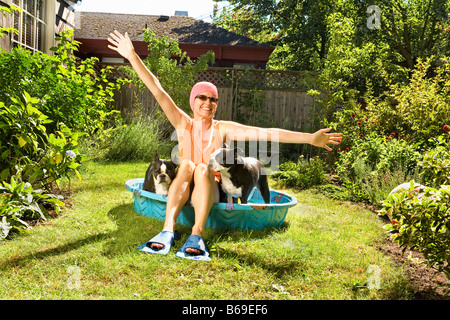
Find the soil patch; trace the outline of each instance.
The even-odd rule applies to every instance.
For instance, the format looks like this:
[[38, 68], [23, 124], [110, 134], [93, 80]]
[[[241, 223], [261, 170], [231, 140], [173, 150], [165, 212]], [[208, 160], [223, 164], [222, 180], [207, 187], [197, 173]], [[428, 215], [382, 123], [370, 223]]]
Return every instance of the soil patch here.
[[409, 278], [410, 288], [413, 294], [415, 300], [450, 300], [450, 295], [445, 295], [445, 289], [442, 285], [450, 283], [444, 273], [438, 273], [433, 269], [427, 266], [424, 262], [425, 260], [423, 254], [412, 250], [408, 250], [402, 251], [397, 242], [392, 241], [390, 238], [386, 238], [383, 242], [377, 245], [382, 252], [390, 256], [396, 264], [402, 267], [406, 276]]

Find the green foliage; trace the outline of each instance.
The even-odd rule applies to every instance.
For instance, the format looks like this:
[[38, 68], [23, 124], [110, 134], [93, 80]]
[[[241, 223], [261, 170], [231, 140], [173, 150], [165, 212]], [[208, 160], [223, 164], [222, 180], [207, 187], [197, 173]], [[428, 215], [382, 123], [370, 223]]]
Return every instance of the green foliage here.
[[369, 3], [380, 7], [381, 23], [378, 36], [383, 42], [387, 44], [391, 51], [390, 62], [411, 70], [419, 59], [424, 59], [433, 55], [439, 57], [449, 54], [450, 46], [449, 38], [450, 34], [449, 21], [450, 6], [448, 1], [418, 0], [411, 1], [403, 0], [379, 0]]
[[274, 69], [297, 70], [318, 70], [323, 60], [326, 56], [328, 45], [328, 32], [326, 23], [327, 17], [330, 13], [338, 11], [341, 7], [341, 1], [322, 0], [318, 1], [303, 0], [271, 1], [237, 0], [229, 0], [235, 6], [230, 10], [226, 10], [219, 16], [215, 17], [214, 23], [239, 34], [247, 36], [259, 41], [270, 42], [275, 48], [268, 65]]
[[403, 182], [416, 176], [418, 171], [417, 162], [421, 157], [414, 147], [402, 138], [398, 139], [393, 136], [385, 137], [381, 136], [374, 131], [370, 131], [366, 134], [362, 126], [372, 126], [366, 122], [357, 125], [362, 132], [362, 137], [355, 132], [353, 143], [348, 147], [344, 149], [338, 149], [339, 153], [339, 158], [336, 164], [335, 170], [341, 180], [351, 193], [353, 200], [367, 202], [377, 205], [380, 201], [384, 200], [392, 189]]
[[92, 150], [93, 153], [100, 153], [96, 156], [109, 160], [124, 161], [136, 160], [150, 162], [153, 160], [155, 150], [163, 158], [170, 159], [172, 147], [177, 143], [170, 140], [170, 134], [163, 116], [158, 116], [150, 116], [146, 118], [142, 118], [129, 121], [129, 123], [109, 129], [105, 133], [102, 140]]
[[[190, 90], [195, 83], [196, 76], [198, 73], [207, 69], [208, 65], [214, 63], [214, 54], [211, 50], [194, 61], [189, 58], [179, 47], [178, 41], [164, 37], [158, 38], [152, 30], [146, 29], [144, 33], [144, 41], [148, 42], [148, 48], [150, 53], [143, 61], [147, 67], [158, 79], [163, 87], [168, 93], [177, 105], [187, 112], [191, 112], [189, 101]], [[125, 66], [124, 70], [127, 75], [130, 76], [133, 82], [139, 85], [139, 87], [146, 90], [145, 86], [133, 69]], [[173, 56], [177, 57], [176, 60]]]
[[[4, 16], [5, 17], [8, 15], [13, 15], [14, 11], [21, 11], [22, 9], [11, 4], [9, 7], [3, 6], [0, 7], [0, 14]], [[13, 33], [18, 34], [19, 31], [17, 29], [10, 27], [6, 27], [0, 26], [0, 38], [2, 38], [6, 35], [5, 34]]]
[[52, 56], [39, 52], [33, 53], [21, 47], [13, 48], [10, 54], [0, 50], [0, 89], [0, 100], [8, 106], [11, 102], [10, 97], [20, 97], [25, 90], [32, 97], [36, 98], [35, 107], [53, 121], [45, 125], [49, 132], [55, 130], [60, 122], [64, 123], [70, 128], [90, 133], [97, 129], [103, 129], [103, 122], [115, 112], [111, 110], [114, 92], [121, 82], [115, 83], [107, 81], [107, 76], [110, 72], [110, 67], [97, 72], [95, 67], [96, 59], [92, 58], [81, 61], [77, 60], [72, 52], [78, 49], [79, 43], [72, 40], [73, 33], [70, 29], [57, 38], [57, 46], [50, 49], [56, 53]]
[[309, 161], [300, 156], [297, 162], [288, 161], [280, 164], [279, 171], [276, 172], [270, 177], [277, 181], [283, 186], [290, 187], [296, 187], [302, 189], [306, 189], [316, 185], [323, 184], [327, 182], [324, 169], [325, 165], [323, 161], [318, 157], [311, 158]]
[[61, 178], [70, 178], [74, 174], [81, 178], [77, 168], [85, 158], [80, 155], [78, 148], [78, 140], [82, 135], [103, 129], [106, 122], [118, 112], [110, 109], [114, 92], [121, 82], [111, 83], [106, 79], [111, 69], [95, 70], [95, 59], [88, 59], [84, 61], [78, 61], [73, 54], [80, 44], [72, 40], [73, 33], [69, 30], [56, 38], [57, 44], [52, 50], [56, 54], [52, 56], [39, 52], [33, 53], [21, 47], [12, 48], [11, 53], [0, 51], [0, 124], [0, 171], [1, 193], [0, 210], [2, 238], [6, 237], [11, 229], [27, 226], [26, 219], [45, 219], [47, 206], [53, 206], [57, 212], [63, 203], [59, 201], [58, 197], [44, 191], [52, 190], [55, 185], [59, 186]]
[[325, 184], [323, 185], [319, 185], [315, 186], [310, 190], [315, 190], [317, 193], [322, 194], [328, 198], [340, 201], [351, 201], [354, 199], [349, 191], [349, 189], [332, 184]]
[[[399, 132], [418, 140], [422, 140], [430, 136], [436, 136], [437, 134], [444, 125], [450, 123], [450, 110], [448, 106], [450, 103], [450, 75], [448, 71], [450, 64], [449, 60], [442, 60], [441, 65], [435, 68], [431, 68], [431, 63], [436, 57], [431, 57], [425, 61], [419, 60], [412, 73], [411, 80], [407, 83], [397, 83], [391, 85], [387, 96], [377, 109], [372, 111], [376, 120], [380, 123], [386, 122], [389, 129], [394, 130], [393, 126], [396, 127], [394, 132]], [[386, 119], [395, 120], [389, 122]]]
[[27, 182], [17, 182], [12, 176], [10, 183], [3, 181], [0, 187], [0, 240], [6, 239], [12, 230], [19, 231], [29, 227], [27, 220], [34, 220], [39, 219], [46, 220], [49, 215], [48, 209], [52, 208], [58, 213], [61, 207], [65, 205], [61, 200], [61, 197], [46, 193], [42, 190], [33, 188], [31, 184]]
[[409, 189], [403, 192], [391, 194], [383, 203], [383, 207], [380, 211], [380, 215], [387, 215], [390, 219], [392, 223], [385, 227], [392, 232], [392, 238], [399, 243], [400, 247], [415, 249], [423, 253], [425, 258], [430, 266], [436, 267], [438, 271], [443, 271], [448, 278], [450, 278], [450, 239], [449, 235], [450, 225], [450, 186], [443, 186], [437, 189], [433, 188], [428, 188], [422, 189], [415, 186], [412, 180]]
[[[417, 0], [413, 1], [399, 0], [376, 0], [371, 2], [347, 0], [332, 1], [328, 0], [294, 0], [276, 1], [228, 0], [234, 7], [215, 17], [214, 22], [227, 29], [253, 38], [259, 41], [269, 39], [275, 50], [268, 65], [277, 69], [306, 70], [321, 71], [329, 59], [334, 60], [336, 37], [332, 35], [336, 30], [336, 16], [341, 16], [341, 32], [348, 35], [352, 34], [352, 51], [359, 50], [358, 55], [367, 56], [374, 52], [380, 57], [377, 64], [367, 65], [360, 63], [361, 69], [356, 69], [356, 73], [365, 72], [364, 68], [374, 67], [373, 71], [358, 80], [363, 81], [380, 76], [377, 69], [381, 67], [389, 72], [390, 78], [398, 76], [391, 72], [399, 67], [411, 70], [418, 60], [434, 55], [439, 58], [450, 53], [450, 33], [449, 20], [450, 6], [447, 1]], [[380, 17], [374, 17], [374, 12], [368, 12], [369, 6], [377, 6]], [[369, 23], [375, 18], [379, 18], [379, 26], [375, 27]], [[351, 57], [342, 45], [345, 60]], [[345, 36], [341, 41], [348, 42]], [[344, 19], [351, 23], [344, 23]]]
[[445, 146], [441, 145], [429, 151], [418, 164], [421, 169], [421, 173], [424, 184], [428, 186], [438, 188], [442, 185], [450, 185], [450, 143]]
[[399, 167], [404, 168], [411, 172], [415, 170], [418, 155], [414, 147], [405, 140], [391, 137], [383, 137], [374, 132], [370, 132], [366, 135], [355, 137], [352, 146], [342, 150], [339, 147], [340, 156], [336, 166], [336, 172], [341, 176], [349, 178], [353, 178], [357, 176], [355, 168], [359, 160], [373, 168], [369, 171], [383, 172], [392, 171]]
[[33, 98], [25, 91], [20, 98], [11, 97], [11, 104], [7, 105], [0, 101], [0, 162], [2, 170], [0, 174], [0, 180], [9, 181], [13, 175], [21, 181], [27, 181], [36, 187], [50, 189], [53, 182], [58, 183], [63, 176], [68, 177], [71, 172], [78, 174], [77, 168], [80, 164], [82, 158], [77, 149], [77, 141], [80, 133], [74, 132], [62, 123], [57, 124], [58, 129], [54, 132], [48, 134], [46, 127], [52, 121], [35, 106], [39, 102], [38, 98]]
[[264, 17], [258, 14], [259, 12], [252, 7], [238, 7], [231, 9], [225, 8], [221, 11], [220, 15], [215, 14], [213, 18], [214, 24], [215, 24], [223, 28], [239, 34], [244, 35], [256, 41], [264, 43], [272, 41], [276, 35], [272, 32], [269, 25]]

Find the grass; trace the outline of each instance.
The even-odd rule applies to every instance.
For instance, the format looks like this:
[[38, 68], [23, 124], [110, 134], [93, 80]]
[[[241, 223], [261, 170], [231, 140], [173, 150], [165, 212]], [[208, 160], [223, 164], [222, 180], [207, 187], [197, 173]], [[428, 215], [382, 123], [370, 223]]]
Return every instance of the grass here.
[[[126, 180], [144, 176], [147, 163], [109, 163], [87, 162], [81, 170], [83, 181], [72, 180], [71, 188], [74, 192], [71, 207], [63, 210], [62, 216], [40, 224], [27, 233], [14, 236], [11, 240], [0, 242], [0, 291], [2, 299], [181, 299], [313, 299], [338, 300], [369, 299], [408, 299], [407, 282], [400, 269], [374, 246], [386, 236], [379, 218], [373, 213], [349, 202], [332, 200], [312, 191], [285, 190], [298, 198], [299, 204], [290, 210], [281, 228], [256, 231], [208, 230], [205, 237], [213, 260], [208, 263], [175, 258], [175, 253], [189, 236], [189, 227], [179, 226], [182, 238], [167, 256], [149, 255], [133, 249], [138, 245], [146, 241], [159, 232], [164, 222], [135, 214], [133, 210], [132, 194], [123, 187]], [[372, 265], [379, 266], [381, 289], [363, 289], [355, 290], [355, 286], [362, 286], [371, 275], [365, 271]]]

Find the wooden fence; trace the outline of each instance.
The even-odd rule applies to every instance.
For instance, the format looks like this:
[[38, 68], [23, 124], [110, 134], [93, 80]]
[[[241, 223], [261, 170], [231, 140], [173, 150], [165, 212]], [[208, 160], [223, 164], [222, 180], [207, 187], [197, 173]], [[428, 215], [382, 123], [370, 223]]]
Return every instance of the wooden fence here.
[[[231, 120], [250, 125], [270, 126], [296, 130], [304, 130], [308, 127], [314, 126], [312, 116], [320, 111], [315, 97], [308, 95], [307, 90], [315, 88], [315, 75], [310, 73], [279, 71], [230, 69], [226, 68], [211, 68], [199, 74], [197, 81], [210, 81], [218, 86], [220, 103], [215, 118], [219, 120]], [[151, 114], [159, 105], [148, 90], [141, 92], [133, 85], [126, 85], [115, 95], [115, 105], [117, 109], [126, 114]]]

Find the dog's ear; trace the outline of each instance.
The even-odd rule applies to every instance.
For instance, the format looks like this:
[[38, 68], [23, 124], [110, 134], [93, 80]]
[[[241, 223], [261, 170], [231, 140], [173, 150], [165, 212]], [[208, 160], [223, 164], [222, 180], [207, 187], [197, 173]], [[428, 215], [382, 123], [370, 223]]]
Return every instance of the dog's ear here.
[[159, 158], [158, 154], [157, 149], [154, 154], [154, 161], [158, 161], [159, 159]]

